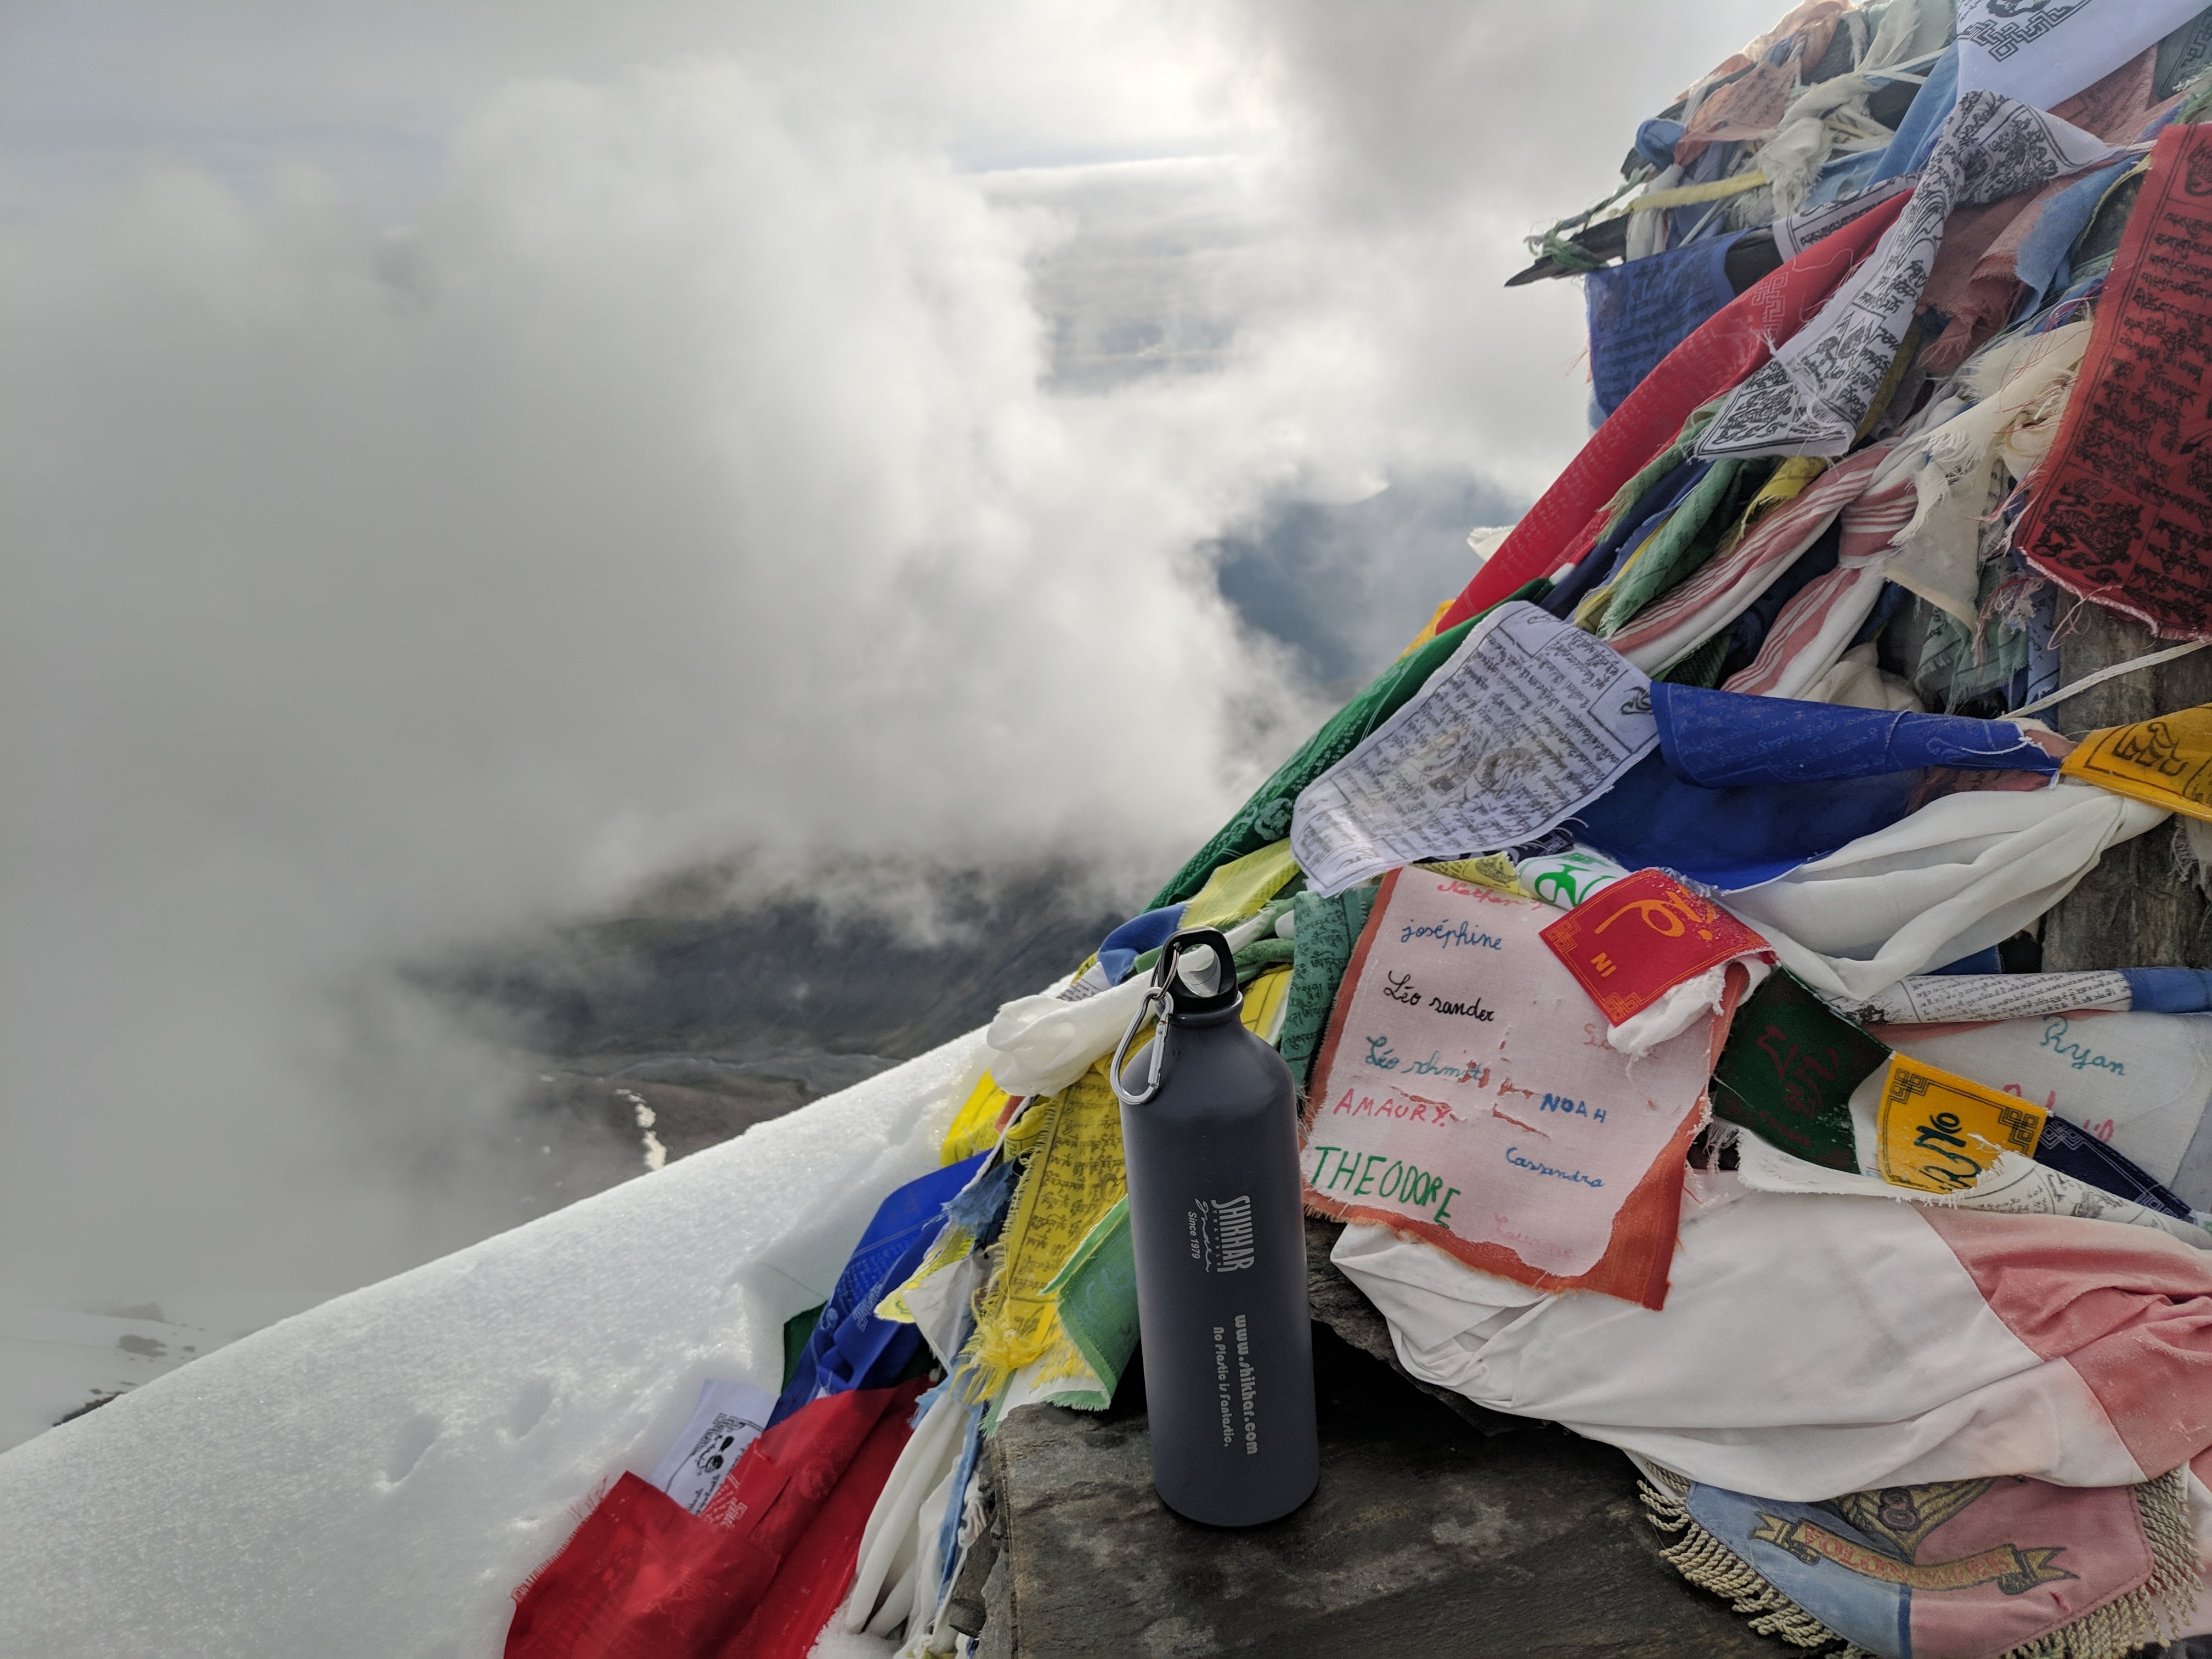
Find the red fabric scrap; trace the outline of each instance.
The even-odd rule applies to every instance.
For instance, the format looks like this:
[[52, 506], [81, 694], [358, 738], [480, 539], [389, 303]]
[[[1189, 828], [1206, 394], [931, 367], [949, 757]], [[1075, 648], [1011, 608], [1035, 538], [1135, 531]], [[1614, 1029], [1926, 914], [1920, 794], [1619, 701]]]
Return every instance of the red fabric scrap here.
[[857, 1569], [860, 1544], [869, 1517], [912, 1433], [912, 1410], [924, 1383], [918, 1379], [893, 1390], [894, 1398], [812, 1521], [786, 1553], [775, 1578], [736, 1637], [723, 1649], [723, 1659], [805, 1659], [851, 1587]]
[[[635, 1474], [624, 1474], [555, 1557], [520, 1588], [504, 1650], [506, 1659], [717, 1659], [771, 1592], [788, 1557], [805, 1556], [811, 1528], [889, 1413], [903, 1445], [904, 1420], [922, 1386], [919, 1380], [895, 1389], [852, 1391], [817, 1399], [753, 1441], [698, 1518]], [[876, 1494], [872, 1491], [860, 1513], [863, 1526]]]

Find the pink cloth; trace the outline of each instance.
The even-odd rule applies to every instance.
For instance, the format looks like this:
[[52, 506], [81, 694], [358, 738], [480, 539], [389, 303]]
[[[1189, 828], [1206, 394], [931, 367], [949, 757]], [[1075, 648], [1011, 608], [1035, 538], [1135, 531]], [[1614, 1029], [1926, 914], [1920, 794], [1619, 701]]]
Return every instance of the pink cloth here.
[[1303, 1160], [1309, 1204], [1324, 1213], [1375, 1220], [1433, 1243], [1469, 1265], [1528, 1285], [1596, 1290], [1656, 1308], [1664, 1303], [1685, 1149], [1695, 1127], [1722, 1022], [1711, 1014], [1637, 1060], [1607, 1045], [1605, 1018], [1540, 937], [1558, 910], [1410, 867], [1389, 877], [1343, 980], [1310, 1097]]
[[[1861, 494], [1842, 508], [1841, 544], [1838, 568], [1810, 583], [1783, 607], [1753, 664], [1726, 681], [1724, 690], [1753, 695], [1798, 696], [1834, 665], [1878, 598], [1893, 539], [1911, 520], [1917, 500], [1912, 477], [1905, 475], [1876, 493]], [[1885, 447], [1861, 452], [1878, 461], [1887, 453]]]
[[1927, 1206], [1922, 1213], [1972, 1277], [1990, 1310], [2039, 1359], [2063, 1359], [2081, 1379], [2130, 1454], [2147, 1474], [2161, 1474], [2192, 1459], [2212, 1443], [2212, 1288], [2205, 1254], [2149, 1231], [2064, 1217], [2020, 1216]]

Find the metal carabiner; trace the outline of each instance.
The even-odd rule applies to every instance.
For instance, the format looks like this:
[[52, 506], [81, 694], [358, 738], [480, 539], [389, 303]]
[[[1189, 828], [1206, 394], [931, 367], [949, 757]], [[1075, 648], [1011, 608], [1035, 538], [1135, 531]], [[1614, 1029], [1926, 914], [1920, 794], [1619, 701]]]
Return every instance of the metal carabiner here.
[[[1157, 1092], [1160, 1084], [1170, 1023], [1174, 1009], [1173, 997], [1166, 987], [1156, 984], [1146, 991], [1133, 1018], [1121, 1039], [1109, 1066], [1109, 1083], [1122, 1105], [1137, 1106], [1147, 1103]], [[1126, 1054], [1148, 1014], [1158, 1005], [1158, 1023], [1147, 1081], [1143, 1093], [1133, 1096], [1123, 1091], [1121, 1078]]]

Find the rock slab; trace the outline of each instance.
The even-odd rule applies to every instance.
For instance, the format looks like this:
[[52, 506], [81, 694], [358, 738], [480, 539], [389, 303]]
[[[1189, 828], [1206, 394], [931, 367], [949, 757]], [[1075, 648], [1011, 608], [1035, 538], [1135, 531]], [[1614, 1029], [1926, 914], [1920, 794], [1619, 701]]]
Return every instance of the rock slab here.
[[[1265, 1527], [1231, 1531], [1190, 1523], [1164, 1508], [1151, 1488], [1149, 1441], [1140, 1400], [1125, 1397], [1104, 1414], [1036, 1406], [1009, 1413], [987, 1462], [998, 1554], [988, 1569], [982, 1650], [1008, 1659], [1130, 1659], [1134, 1656], [1406, 1655], [1428, 1659], [1645, 1659], [1771, 1656], [1784, 1650], [1681, 1579], [1658, 1555], [1664, 1542], [1641, 1514], [1633, 1468], [1619, 1452], [1549, 1427], [1480, 1413], [1471, 1420], [1387, 1369], [1382, 1320], [1324, 1260], [1334, 1230], [1315, 1223], [1313, 1249], [1322, 1474], [1316, 1496], [1294, 1515]], [[1356, 1327], [1348, 1341], [1323, 1320]]]

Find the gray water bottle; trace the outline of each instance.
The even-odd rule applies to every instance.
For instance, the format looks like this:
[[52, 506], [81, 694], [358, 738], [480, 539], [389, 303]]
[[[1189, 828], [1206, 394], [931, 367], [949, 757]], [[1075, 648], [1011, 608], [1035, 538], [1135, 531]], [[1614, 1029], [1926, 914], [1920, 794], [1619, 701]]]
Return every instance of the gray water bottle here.
[[[1290, 1513], [1314, 1492], [1319, 1470], [1296, 1100], [1290, 1070], [1272, 1048], [1244, 1029], [1228, 939], [1215, 928], [1179, 932], [1163, 946], [1147, 999], [1115, 1056], [1112, 1071], [1121, 1110], [1154, 1483], [1164, 1504], [1189, 1519], [1221, 1526], [1255, 1525]], [[1123, 1055], [1148, 1011], [1158, 1006], [1162, 1018], [1152, 1048], [1123, 1068]]]

